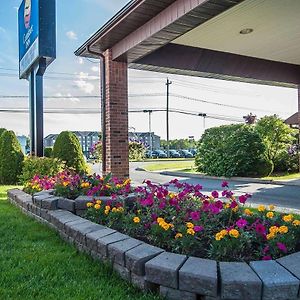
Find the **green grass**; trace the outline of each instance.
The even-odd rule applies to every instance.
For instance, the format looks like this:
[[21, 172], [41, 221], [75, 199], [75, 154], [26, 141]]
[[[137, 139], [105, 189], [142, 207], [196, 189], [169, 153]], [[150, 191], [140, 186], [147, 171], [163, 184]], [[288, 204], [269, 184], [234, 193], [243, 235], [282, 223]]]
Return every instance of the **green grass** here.
[[160, 162], [147, 165], [143, 167], [145, 170], [150, 171], [166, 170], [185, 169], [190, 169], [194, 166], [194, 162], [193, 160], [191, 161], [183, 160], [185, 161], [180, 161], [164, 162]]
[[22, 213], [7, 201], [6, 194], [7, 186], [0, 186], [0, 299], [26, 300], [37, 299], [41, 300], [74, 299], [82, 300], [95, 299], [99, 300], [112, 299], [135, 299], [150, 300], [159, 298], [151, 295], [145, 295], [117, 276], [108, 265], [104, 265], [77, 251], [74, 247], [61, 240], [55, 231], [33, 220]]
[[300, 173], [296, 173], [292, 174], [274, 174], [271, 176], [265, 177], [261, 179], [272, 180], [285, 180], [300, 179]]

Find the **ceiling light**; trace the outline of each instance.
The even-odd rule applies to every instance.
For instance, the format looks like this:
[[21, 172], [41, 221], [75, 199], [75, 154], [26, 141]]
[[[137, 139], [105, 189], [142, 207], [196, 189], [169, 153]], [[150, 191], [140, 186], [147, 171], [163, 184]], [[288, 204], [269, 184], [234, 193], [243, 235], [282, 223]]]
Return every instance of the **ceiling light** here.
[[254, 30], [251, 28], [246, 28], [242, 29], [239, 33], [245, 35], [245, 34], [249, 34], [253, 32]]

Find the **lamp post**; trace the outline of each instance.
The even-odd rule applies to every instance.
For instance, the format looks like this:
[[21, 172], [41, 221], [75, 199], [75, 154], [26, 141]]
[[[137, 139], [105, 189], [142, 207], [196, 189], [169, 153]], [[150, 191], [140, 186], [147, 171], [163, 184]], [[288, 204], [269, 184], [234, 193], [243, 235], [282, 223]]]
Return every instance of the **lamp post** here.
[[203, 117], [203, 129], [205, 132], [205, 119], [207, 115], [206, 113], [200, 113], [197, 115]]
[[172, 81], [170, 81], [167, 77], [166, 87], [167, 85], [167, 100], [166, 115], [166, 119], [167, 135], [167, 157], [169, 157], [169, 87], [172, 83]]
[[151, 117], [153, 110], [146, 110], [142, 111], [145, 113], [149, 113], [149, 140], [150, 146], [149, 144], [150, 148], [150, 155], [152, 158], [153, 143], [152, 139], [151, 124]]

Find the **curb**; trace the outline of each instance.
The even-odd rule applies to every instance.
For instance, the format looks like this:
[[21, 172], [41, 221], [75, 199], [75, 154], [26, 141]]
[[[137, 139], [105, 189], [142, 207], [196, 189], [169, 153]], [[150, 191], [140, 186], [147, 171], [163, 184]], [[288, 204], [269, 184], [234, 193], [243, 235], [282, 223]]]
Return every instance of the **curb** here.
[[182, 172], [170, 171], [161, 171], [163, 172], [159, 172], [159, 174], [164, 175], [171, 176], [186, 177], [203, 179], [222, 180], [234, 181], [243, 182], [253, 183], [272, 184], [281, 185], [292, 186], [296, 186], [300, 187], [300, 183], [296, 183], [285, 181], [269, 180], [265, 180], [256, 178], [240, 177], [231, 177], [231, 178], [220, 176], [222, 177], [204, 175], [198, 174], [191, 174]]

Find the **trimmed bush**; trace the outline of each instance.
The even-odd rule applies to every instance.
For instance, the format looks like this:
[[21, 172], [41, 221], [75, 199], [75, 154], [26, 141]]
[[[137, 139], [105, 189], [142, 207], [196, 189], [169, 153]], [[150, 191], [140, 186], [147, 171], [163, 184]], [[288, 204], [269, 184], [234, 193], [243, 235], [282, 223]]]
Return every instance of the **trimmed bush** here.
[[0, 128], [0, 138], [3, 132], [8, 131], [4, 128]]
[[130, 141], [129, 144], [129, 159], [132, 160], [142, 160], [145, 158], [146, 148], [144, 144], [138, 141]]
[[46, 147], [44, 150], [44, 156], [49, 158], [52, 157], [53, 148], [51, 147]]
[[22, 171], [22, 164], [24, 159], [24, 155], [22, 151], [21, 146], [14, 132], [12, 131], [4, 131], [0, 137], [0, 184], [16, 184], [20, 175]]
[[69, 131], [62, 131], [58, 136], [54, 145], [52, 155], [55, 158], [57, 158], [66, 163], [66, 167], [73, 169], [77, 172], [82, 173], [87, 171], [87, 167], [84, 158], [80, 143], [76, 135]]
[[43, 177], [46, 176], [50, 177], [55, 175], [63, 170], [65, 166], [59, 159], [53, 158], [41, 157], [43, 158], [33, 156], [25, 158], [23, 165], [22, 171], [22, 175], [20, 176], [20, 180], [23, 184], [31, 180], [35, 176]]
[[203, 172], [209, 175], [230, 177], [235, 176], [248, 176], [267, 175], [271, 166], [263, 156], [265, 149], [262, 139], [260, 137], [253, 127], [248, 125], [226, 125], [206, 130], [198, 146], [198, 150], [195, 161], [198, 171]]

